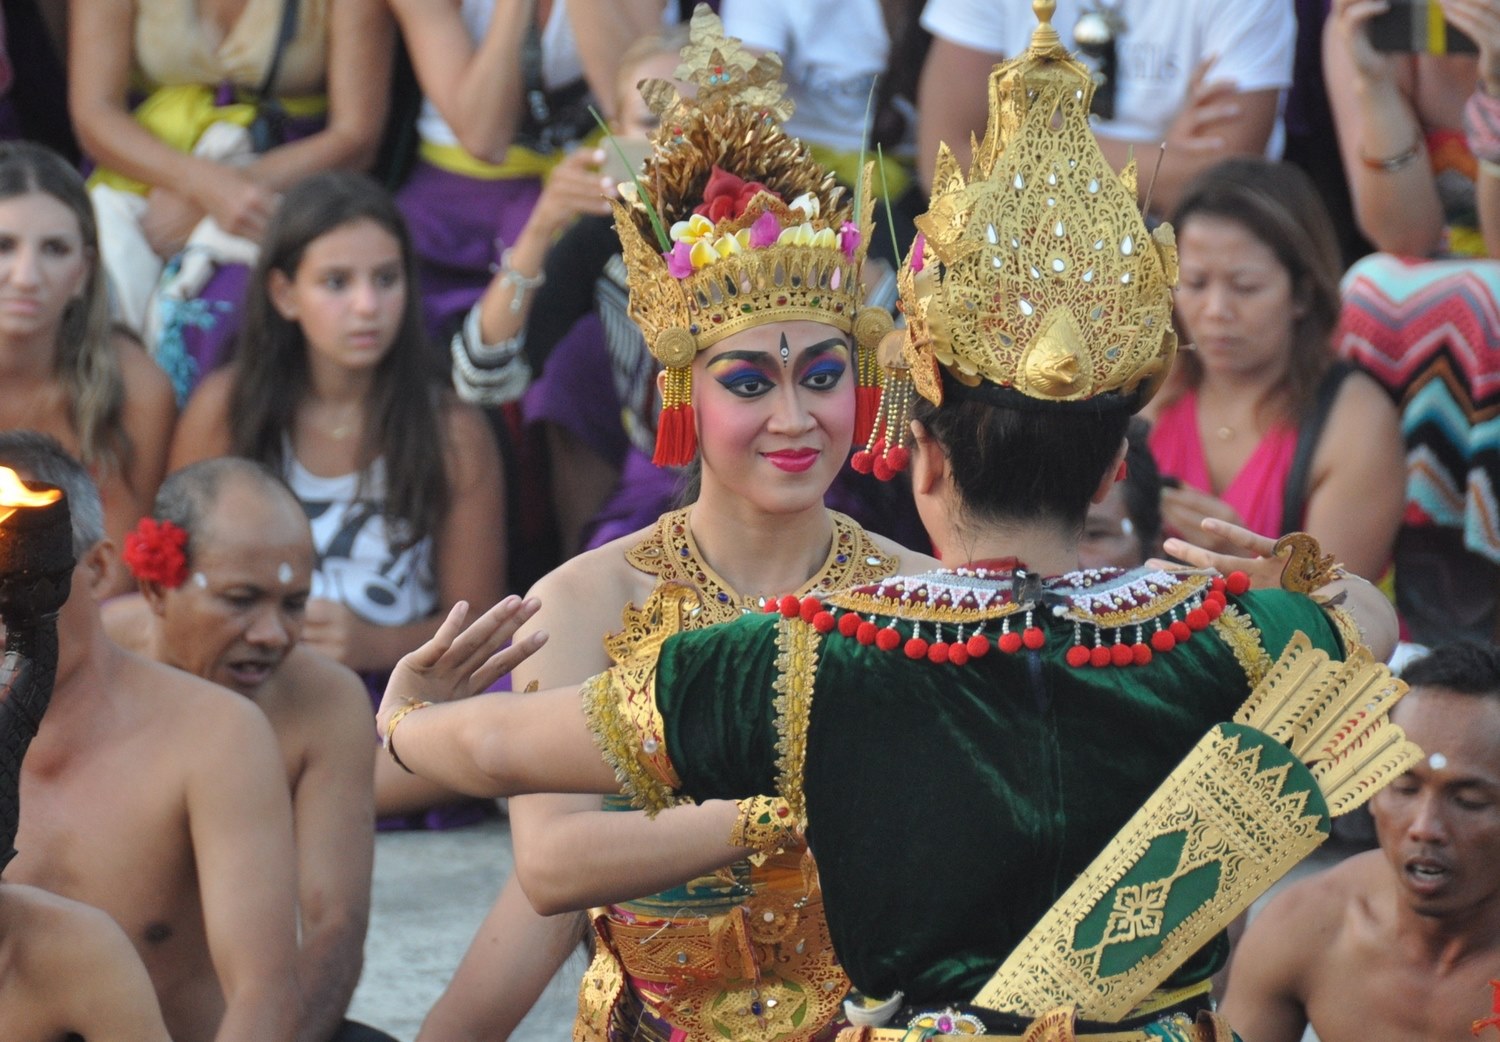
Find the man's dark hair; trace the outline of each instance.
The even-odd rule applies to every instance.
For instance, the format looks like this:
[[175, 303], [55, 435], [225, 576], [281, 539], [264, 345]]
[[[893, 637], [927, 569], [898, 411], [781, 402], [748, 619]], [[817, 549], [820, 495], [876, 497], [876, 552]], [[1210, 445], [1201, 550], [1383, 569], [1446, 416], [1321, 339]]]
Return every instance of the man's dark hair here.
[[1435, 687], [1466, 695], [1500, 698], [1500, 648], [1493, 644], [1464, 640], [1438, 646], [1426, 655], [1411, 662], [1402, 671], [1401, 678], [1412, 687]]
[[106, 536], [102, 503], [97, 486], [84, 465], [65, 450], [54, 437], [31, 430], [0, 431], [0, 464], [18, 472], [23, 478], [51, 484], [61, 489], [67, 498], [72, 530], [73, 552], [79, 560]]
[[161, 485], [152, 507], [152, 516], [158, 520], [170, 521], [188, 533], [187, 557], [191, 565], [194, 541], [199, 536], [225, 481], [244, 480], [256, 486], [264, 495], [283, 497], [300, 515], [302, 507], [286, 483], [268, 467], [256, 461], [238, 457], [226, 456], [199, 461], [173, 473]]
[[1160, 471], [1148, 444], [1150, 425], [1139, 417], [1131, 417], [1127, 432], [1129, 446], [1126, 456], [1127, 476], [1123, 484], [1126, 512], [1132, 523], [1141, 547], [1148, 554], [1154, 554], [1161, 539], [1162, 527], [1161, 493], [1162, 483]]

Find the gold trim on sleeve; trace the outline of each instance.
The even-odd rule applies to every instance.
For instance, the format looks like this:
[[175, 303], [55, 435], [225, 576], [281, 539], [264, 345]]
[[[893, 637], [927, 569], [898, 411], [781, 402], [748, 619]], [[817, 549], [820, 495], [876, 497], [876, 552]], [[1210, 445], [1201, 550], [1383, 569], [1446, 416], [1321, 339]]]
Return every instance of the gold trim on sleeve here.
[[777, 662], [777, 677], [773, 684], [776, 695], [773, 703], [777, 736], [778, 789], [798, 822], [805, 822], [806, 808], [803, 787], [808, 727], [821, 638], [813, 627], [799, 618], [783, 618], [778, 625], [777, 643], [779, 651]]
[[1346, 656], [1352, 654], [1356, 648], [1365, 646], [1365, 634], [1352, 613], [1341, 604], [1330, 601], [1319, 605], [1329, 619], [1341, 640]]
[[1249, 616], [1240, 611], [1234, 604], [1228, 604], [1212, 625], [1215, 634], [1230, 648], [1245, 674], [1248, 684], [1252, 689], [1262, 681], [1272, 667], [1273, 663], [1263, 645], [1262, 636]]
[[581, 690], [587, 722], [605, 759], [614, 770], [623, 793], [631, 798], [633, 804], [653, 815], [682, 801], [674, 793], [682, 785], [667, 754], [660, 715], [655, 708], [655, 659], [635, 661], [615, 667], [586, 681]]

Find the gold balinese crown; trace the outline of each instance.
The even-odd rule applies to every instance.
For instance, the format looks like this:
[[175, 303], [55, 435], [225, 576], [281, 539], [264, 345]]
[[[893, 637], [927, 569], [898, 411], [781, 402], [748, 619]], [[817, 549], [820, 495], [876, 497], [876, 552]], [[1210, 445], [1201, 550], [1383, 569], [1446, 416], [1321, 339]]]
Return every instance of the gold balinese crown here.
[[[794, 108], [780, 79], [782, 62], [775, 54], [751, 55], [737, 39], [724, 37], [721, 20], [703, 4], [694, 13], [677, 77], [696, 84], [696, 96], [684, 99], [667, 80], [643, 81], [641, 95], [661, 120], [637, 184], [626, 186], [614, 207], [630, 291], [629, 309], [654, 357], [668, 370], [655, 460], [660, 464], [688, 463], [694, 453], [689, 366], [698, 352], [739, 331], [771, 322], [804, 319], [834, 325], [872, 350], [892, 324], [887, 312], [863, 306], [860, 274], [873, 224], [868, 171], [854, 203], [846, 202], [844, 189], [782, 125]], [[874, 396], [867, 394], [863, 429], [873, 420]]]
[[871, 437], [872, 456], [899, 444], [905, 423], [904, 380], [935, 405], [943, 401], [943, 371], [960, 387], [981, 388], [995, 401], [1058, 403], [1094, 401], [1111, 394], [1132, 408], [1147, 401], [1166, 376], [1178, 346], [1170, 315], [1177, 270], [1175, 239], [1168, 224], [1148, 232], [1137, 203], [1135, 161], [1117, 175], [1101, 153], [1087, 119], [1094, 85], [1087, 69], [1070, 57], [1050, 23], [1054, 2], [1033, 0], [1039, 24], [1024, 55], [996, 66], [989, 77], [989, 117], [966, 178], [947, 145], [939, 146], [929, 211], [916, 221], [920, 233], [898, 277], [907, 324], [898, 355], [894, 341], [882, 350], [889, 385], [877, 431]]

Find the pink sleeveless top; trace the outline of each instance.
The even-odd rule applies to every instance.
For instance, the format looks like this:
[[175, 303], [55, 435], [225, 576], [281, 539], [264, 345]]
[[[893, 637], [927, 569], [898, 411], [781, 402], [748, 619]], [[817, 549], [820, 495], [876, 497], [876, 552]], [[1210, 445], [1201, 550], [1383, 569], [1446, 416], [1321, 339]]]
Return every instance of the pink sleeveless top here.
[[[1280, 537], [1285, 488], [1296, 449], [1297, 433], [1292, 427], [1276, 426], [1264, 436], [1239, 472], [1219, 496], [1238, 511], [1246, 527], [1268, 538]], [[1198, 426], [1196, 393], [1190, 389], [1162, 410], [1152, 428], [1148, 443], [1162, 473], [1177, 478], [1186, 485], [1214, 495]]]

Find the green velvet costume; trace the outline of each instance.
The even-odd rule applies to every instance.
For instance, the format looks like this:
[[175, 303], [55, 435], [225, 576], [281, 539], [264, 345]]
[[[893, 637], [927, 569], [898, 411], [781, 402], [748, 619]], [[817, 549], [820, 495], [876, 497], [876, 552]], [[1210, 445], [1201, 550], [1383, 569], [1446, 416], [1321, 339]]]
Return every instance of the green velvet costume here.
[[[1338, 619], [1305, 596], [1273, 590], [1214, 600], [1207, 575], [1139, 571], [1078, 574], [1025, 588], [1011, 573], [930, 573], [838, 595], [793, 617], [762, 615], [668, 639], [655, 662], [617, 668], [585, 689], [593, 724], [626, 785], [644, 806], [662, 806], [681, 793], [698, 800], [778, 793], [805, 816], [835, 948], [855, 987], [874, 997], [900, 990], [916, 1005], [969, 1001], [1010, 951], [1212, 725], [1231, 718], [1296, 630], [1338, 659], [1343, 657]], [[1214, 944], [1187, 963], [1169, 983], [1181, 986], [1209, 976], [1223, 959]], [[959, 666], [930, 651], [937, 643], [988, 652]], [[1069, 651], [1080, 646], [1100, 658], [1129, 665], [1070, 665]], [[845, 614], [871, 624], [860, 634]], [[881, 628], [893, 635], [864, 644]]]

